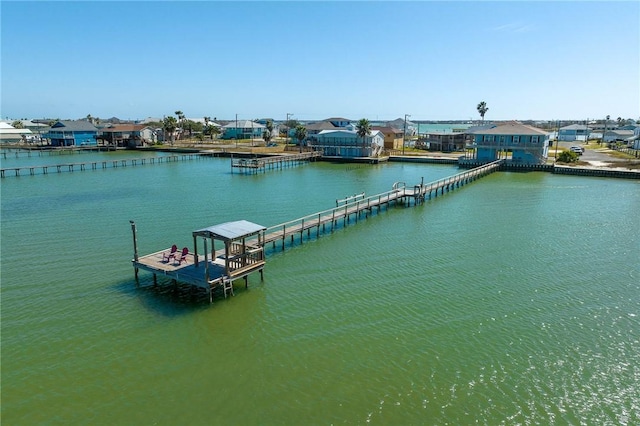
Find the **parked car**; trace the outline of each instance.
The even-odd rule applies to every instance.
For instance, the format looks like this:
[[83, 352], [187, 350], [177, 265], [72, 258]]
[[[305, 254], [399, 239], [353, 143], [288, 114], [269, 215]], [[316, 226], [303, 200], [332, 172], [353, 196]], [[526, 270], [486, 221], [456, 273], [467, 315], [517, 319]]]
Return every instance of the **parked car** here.
[[577, 153], [578, 155], [582, 155], [584, 151], [584, 149], [582, 147], [578, 146], [571, 146], [570, 149], [573, 152]]

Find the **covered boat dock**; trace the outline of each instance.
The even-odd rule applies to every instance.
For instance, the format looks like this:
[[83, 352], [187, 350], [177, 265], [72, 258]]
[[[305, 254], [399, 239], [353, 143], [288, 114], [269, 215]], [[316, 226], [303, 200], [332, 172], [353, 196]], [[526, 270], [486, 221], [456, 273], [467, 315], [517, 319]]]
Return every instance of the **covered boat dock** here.
[[[192, 232], [194, 252], [185, 247], [183, 251], [168, 249], [142, 256], [138, 256], [137, 243], [137, 230], [134, 222], [130, 220], [134, 241], [134, 258], [132, 262], [134, 267], [136, 282], [139, 283], [138, 271], [142, 269], [153, 273], [154, 284], [157, 284], [157, 275], [163, 275], [170, 278], [174, 281], [205, 289], [208, 294], [210, 303], [213, 299], [213, 291], [222, 288], [225, 297], [229, 294], [233, 294], [233, 281], [244, 277], [246, 287], [248, 280], [248, 275], [254, 272], [259, 272], [262, 280], [265, 260], [262, 242], [266, 228], [260, 225], [244, 220], [240, 220], [207, 227]], [[198, 254], [198, 244], [201, 240], [203, 248], [202, 255]], [[218, 249], [215, 245], [218, 240]]]

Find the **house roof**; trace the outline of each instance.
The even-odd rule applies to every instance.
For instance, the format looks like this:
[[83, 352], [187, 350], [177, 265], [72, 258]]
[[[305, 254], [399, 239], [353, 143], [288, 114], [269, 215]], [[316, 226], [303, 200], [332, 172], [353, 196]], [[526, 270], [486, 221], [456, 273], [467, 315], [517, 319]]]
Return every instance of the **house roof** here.
[[50, 129], [59, 129], [67, 131], [90, 131], [97, 132], [98, 130], [93, 124], [87, 121], [81, 120], [74, 121], [68, 120], [60, 120], [55, 123]]
[[260, 128], [264, 128], [267, 127], [259, 123], [251, 121], [252, 120], [238, 120], [237, 123], [237, 127], [236, 125], [236, 121], [234, 120], [223, 126], [223, 127], [228, 129], [243, 128], [253, 128], [255, 129]]
[[584, 125], [578, 124], [574, 124], [566, 126], [560, 128], [559, 130], [588, 130], [588, 127]]
[[11, 135], [12, 136], [19, 136], [25, 134], [32, 134], [31, 130], [25, 128], [21, 129], [17, 129], [12, 126], [9, 124], [4, 122], [0, 122], [0, 135], [5, 136]]
[[332, 117], [324, 120], [322, 121], [344, 121], [351, 122], [352, 120], [346, 118], [340, 117]]
[[[333, 130], [323, 130], [317, 135], [324, 135], [322, 136], [330, 135], [334, 135], [341, 134], [347, 136], [349, 136], [360, 137], [357, 135], [357, 131], [344, 129], [337, 129]], [[371, 137], [380, 134], [383, 136], [381, 131], [372, 129], [367, 136]]]
[[[392, 126], [397, 125], [404, 126], [405, 121], [404, 118], [398, 118], [390, 122], [389, 120], [387, 123], [387, 125]], [[407, 120], [406, 123], [407, 126], [415, 126], [415, 124], [409, 120]]]
[[266, 229], [266, 227], [244, 220], [240, 220], [238, 221], [228, 222], [194, 231], [192, 236], [199, 236], [217, 239], [225, 241], [230, 241], [256, 234]]
[[476, 126], [472, 126], [466, 129], [464, 133], [476, 133], [480, 131], [489, 129], [494, 128], [497, 126], [494, 124], [484, 124], [482, 125]]
[[403, 132], [404, 131], [390, 126], [371, 126], [372, 130], [378, 130], [384, 133], [387, 133], [402, 134]]
[[136, 125], [130, 124], [124, 124], [120, 125], [117, 125], [110, 127], [102, 129], [102, 132], [127, 132], [140, 131], [150, 126], [148, 126], [140, 124]]
[[331, 122], [327, 121], [322, 121], [313, 123], [304, 126], [308, 130], [317, 131], [328, 130], [332, 130], [339, 129], [338, 127], [334, 126]]
[[634, 135], [634, 132], [631, 130], [621, 130], [616, 129], [612, 130], [607, 130], [605, 134], [608, 135], [626, 136], [627, 137]]
[[536, 136], [543, 135], [545, 136], [549, 134], [549, 132], [528, 125], [524, 125], [518, 122], [512, 122], [508, 123], [505, 123], [489, 129], [481, 130], [474, 132], [475, 134], [482, 135], [532, 135]]

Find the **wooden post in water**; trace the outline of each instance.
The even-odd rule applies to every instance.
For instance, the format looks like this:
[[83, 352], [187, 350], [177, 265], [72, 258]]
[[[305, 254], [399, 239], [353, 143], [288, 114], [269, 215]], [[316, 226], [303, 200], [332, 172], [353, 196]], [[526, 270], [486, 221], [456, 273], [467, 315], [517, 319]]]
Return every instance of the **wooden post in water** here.
[[[131, 227], [133, 236], [134, 254], [134, 260], [137, 264], [138, 260], [137, 237], [137, 233], [136, 226], [134, 221], [130, 220]], [[136, 286], [139, 286], [138, 267], [134, 265], [134, 273], [136, 282]]]

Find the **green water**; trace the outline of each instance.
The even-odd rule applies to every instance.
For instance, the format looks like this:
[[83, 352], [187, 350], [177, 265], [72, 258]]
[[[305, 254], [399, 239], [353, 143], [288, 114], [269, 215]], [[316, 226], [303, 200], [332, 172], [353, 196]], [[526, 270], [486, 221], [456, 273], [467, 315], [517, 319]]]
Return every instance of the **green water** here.
[[[458, 172], [451, 166], [390, 163], [377, 166], [317, 163], [251, 176], [231, 174], [229, 159], [208, 159], [116, 169], [6, 178], [1, 181], [1, 334], [2, 423], [7, 425], [44, 424], [387, 424], [638, 424], [640, 420], [640, 182], [554, 175], [543, 173], [496, 173], [416, 207], [394, 207], [282, 252], [269, 253], [263, 281], [252, 275], [247, 291], [239, 282], [234, 297], [210, 305], [183, 301], [147, 288], [137, 289], [133, 279], [130, 219], [137, 221], [139, 252], [146, 254], [175, 244], [191, 246], [191, 230], [241, 218], [269, 226], [334, 206], [336, 199], [364, 191], [370, 195], [391, 189], [393, 182], [428, 182]], [[89, 153], [86, 161], [113, 155]], [[34, 159], [22, 158], [10, 160], [28, 166]], [[151, 276], [142, 275], [143, 287], [152, 283]]]

